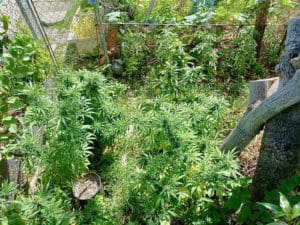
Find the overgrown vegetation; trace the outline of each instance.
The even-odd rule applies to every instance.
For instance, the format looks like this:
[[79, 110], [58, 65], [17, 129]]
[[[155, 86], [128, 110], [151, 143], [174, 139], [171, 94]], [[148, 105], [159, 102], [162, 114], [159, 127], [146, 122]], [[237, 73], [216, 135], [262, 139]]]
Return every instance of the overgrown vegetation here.
[[[167, 27], [163, 29], [154, 25], [141, 28], [121, 27], [119, 33], [120, 59], [125, 70], [119, 75], [112, 77], [107, 66], [92, 70], [66, 68], [60, 69], [54, 73], [49, 69], [51, 64], [41, 47], [25, 30], [15, 35], [13, 39], [1, 38], [1, 45], [6, 47], [5, 53], [1, 57], [0, 80], [0, 159], [21, 159], [23, 180], [19, 185], [3, 181], [0, 190], [0, 224], [64, 225], [69, 224], [109, 225], [120, 224], [158, 224], [162, 225], [191, 224], [297, 224], [299, 219], [299, 176], [290, 179], [278, 190], [268, 193], [263, 203], [251, 202], [249, 188], [251, 180], [242, 174], [238, 157], [233, 151], [228, 153], [221, 152], [218, 147], [245, 106], [245, 81], [269, 76], [279, 58], [281, 39], [268, 33], [265, 45], [275, 47], [264, 49], [261, 63], [255, 57], [255, 45], [252, 26], [245, 26], [226, 28], [195, 29], [191, 27]], [[112, 1], [122, 9], [132, 10], [137, 22], [146, 19], [167, 23], [182, 22], [197, 24], [204, 18], [217, 22], [224, 20], [229, 23], [251, 22], [253, 1], [244, 5], [244, 1], [235, 1], [234, 7], [229, 9], [226, 1], [189, 1], [183, 1], [174, 6], [174, 1], [159, 1], [148, 18], [143, 18], [148, 1], [129, 1]], [[104, 188], [103, 192], [82, 204], [75, 201], [71, 190], [74, 180], [90, 171], [100, 174]], [[291, 9], [282, 7], [290, 1], [281, 1], [280, 7], [273, 10]], [[31, 183], [33, 176], [39, 176], [33, 187]], [[2, 20], [7, 28], [7, 17]]]

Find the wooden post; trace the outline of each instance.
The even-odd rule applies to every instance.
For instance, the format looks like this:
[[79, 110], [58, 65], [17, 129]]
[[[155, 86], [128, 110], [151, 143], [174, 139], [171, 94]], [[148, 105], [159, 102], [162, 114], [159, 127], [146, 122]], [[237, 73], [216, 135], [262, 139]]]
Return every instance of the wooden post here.
[[266, 99], [268, 97], [275, 93], [277, 90], [279, 82], [279, 77], [274, 77], [276, 78], [263, 79], [252, 81], [250, 81], [250, 92], [248, 105], [249, 105], [248, 111], [253, 109], [257, 107], [259, 103]]
[[110, 64], [109, 56], [108, 54], [106, 40], [105, 27], [103, 21], [104, 23], [104, 11], [102, 7], [100, 9], [100, 4], [99, 0], [96, 0], [95, 3], [95, 9], [97, 21], [97, 24], [99, 28], [99, 36], [103, 53], [105, 59], [107, 64]]

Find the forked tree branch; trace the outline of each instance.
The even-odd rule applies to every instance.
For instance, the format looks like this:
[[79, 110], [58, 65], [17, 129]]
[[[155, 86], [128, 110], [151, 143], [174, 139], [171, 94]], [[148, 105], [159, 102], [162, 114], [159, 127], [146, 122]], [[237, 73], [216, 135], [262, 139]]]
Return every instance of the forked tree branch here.
[[293, 77], [286, 85], [269, 97], [262, 101], [260, 105], [255, 108], [244, 115], [240, 120], [235, 128], [231, 132], [224, 141], [220, 148], [223, 151], [229, 151], [235, 149], [235, 151], [239, 152], [247, 146], [247, 145], [254, 137], [260, 130], [267, 120], [291, 106], [295, 104], [300, 102], [300, 70], [298, 70]]

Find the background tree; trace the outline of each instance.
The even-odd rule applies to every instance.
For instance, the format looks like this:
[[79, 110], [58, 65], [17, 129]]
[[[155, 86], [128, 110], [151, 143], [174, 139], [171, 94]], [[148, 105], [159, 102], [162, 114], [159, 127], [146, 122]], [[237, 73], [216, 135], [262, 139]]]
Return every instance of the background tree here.
[[[300, 112], [300, 105], [299, 103], [285, 110], [268, 121], [266, 125], [261, 148], [255, 176], [253, 180], [252, 191], [254, 199], [260, 200], [263, 196], [265, 191], [277, 187], [280, 182], [289, 177], [295, 174], [299, 163], [300, 143], [300, 122], [299, 118]], [[300, 53], [300, 17], [292, 19], [289, 23], [285, 51], [282, 59], [280, 63], [276, 68], [280, 75], [280, 86], [283, 87], [294, 76], [296, 76], [297, 62], [292, 63], [293, 59], [295, 61]], [[298, 93], [300, 91], [293, 90]]]
[[300, 44], [300, 16], [290, 20], [288, 27], [285, 51], [282, 59], [280, 63], [276, 68], [280, 75], [279, 90], [261, 103], [259, 106], [247, 112], [243, 118], [239, 122], [237, 126], [225, 140], [221, 148], [226, 151], [234, 149], [238, 150], [242, 150], [263, 127], [266, 124], [261, 148], [255, 176], [253, 180], [252, 189], [252, 196], [254, 200], [261, 200], [264, 196], [265, 191], [276, 188], [285, 179], [295, 174], [299, 163], [300, 143], [299, 139], [300, 133], [300, 123], [299, 119], [300, 111], [300, 71], [296, 73], [296, 69], [300, 68], [299, 64]]
[[258, 61], [259, 59], [261, 54], [261, 50], [263, 42], [263, 38], [265, 31], [266, 26], [267, 28], [267, 24], [268, 12], [271, 4], [271, 0], [262, 0], [258, 5], [256, 12], [255, 27], [253, 37], [256, 43], [256, 57]]

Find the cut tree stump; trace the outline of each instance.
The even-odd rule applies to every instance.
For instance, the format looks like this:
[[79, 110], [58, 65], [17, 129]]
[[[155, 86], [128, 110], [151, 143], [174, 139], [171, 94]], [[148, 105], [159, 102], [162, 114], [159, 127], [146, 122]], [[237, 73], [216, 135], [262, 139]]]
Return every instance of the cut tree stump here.
[[275, 93], [277, 91], [279, 83], [279, 77], [274, 77], [276, 78], [263, 79], [252, 81], [250, 81], [250, 92], [248, 106], [249, 104], [248, 111], [250, 111], [255, 108], [264, 100], [268, 97]]
[[292, 106], [300, 102], [300, 69], [289, 82], [282, 88], [267, 98], [251, 110], [248, 110], [245, 114], [240, 120], [237, 125], [227, 137], [224, 141], [221, 147], [221, 151], [230, 151], [235, 149], [238, 153], [239, 152], [244, 149], [247, 145], [259, 132], [267, 121], [279, 113]]

